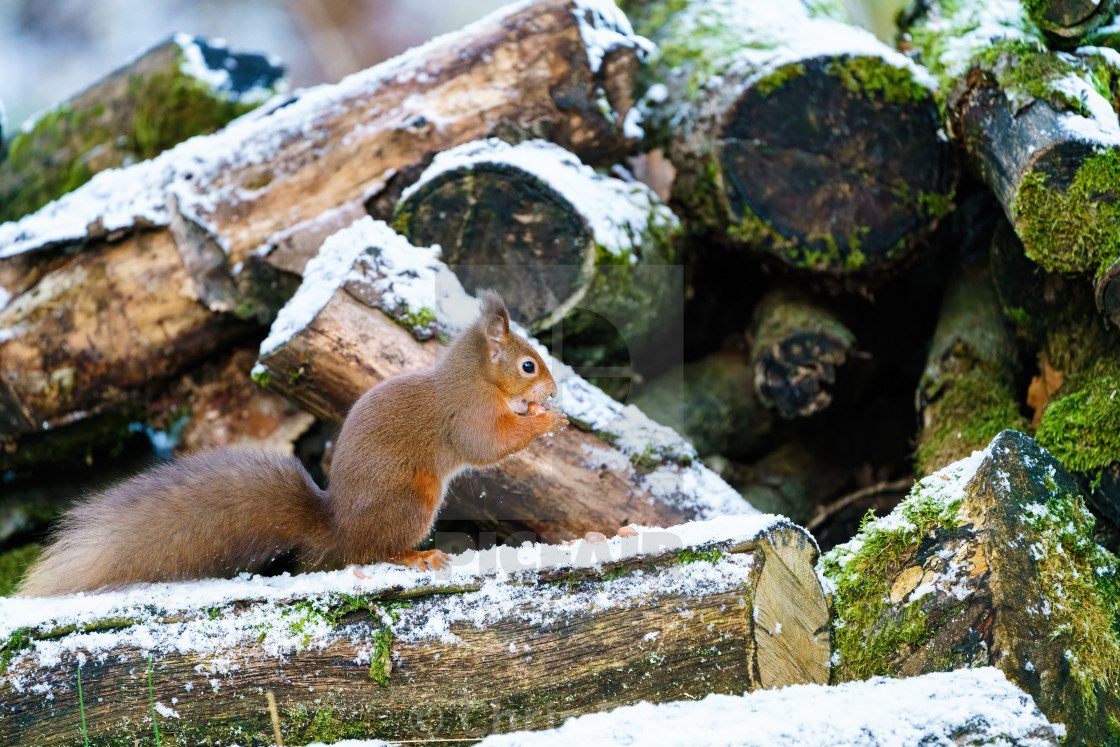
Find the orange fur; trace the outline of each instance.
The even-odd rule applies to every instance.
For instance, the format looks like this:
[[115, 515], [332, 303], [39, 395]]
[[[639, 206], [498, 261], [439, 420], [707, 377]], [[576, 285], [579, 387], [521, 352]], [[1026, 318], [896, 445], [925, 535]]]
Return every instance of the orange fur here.
[[[568, 425], [562, 412], [539, 404], [556, 394], [556, 385], [544, 362], [524, 339], [511, 332], [505, 306], [496, 293], [483, 291], [481, 317], [454, 340], [435, 368], [390, 379], [367, 391], [350, 410], [336, 444], [329, 490], [319, 490], [295, 458], [231, 450], [201, 453], [157, 468], [83, 501], [65, 515], [49, 546], [24, 579], [21, 594], [40, 596], [116, 587], [140, 581], [178, 580], [258, 570], [274, 557], [294, 550], [302, 568], [328, 568], [386, 560], [423, 569], [443, 567], [448, 561], [443, 552], [412, 550], [429, 532], [451, 478], [465, 467], [490, 465], [526, 447], [536, 436]], [[533, 361], [534, 373], [524, 372], [525, 361]]]

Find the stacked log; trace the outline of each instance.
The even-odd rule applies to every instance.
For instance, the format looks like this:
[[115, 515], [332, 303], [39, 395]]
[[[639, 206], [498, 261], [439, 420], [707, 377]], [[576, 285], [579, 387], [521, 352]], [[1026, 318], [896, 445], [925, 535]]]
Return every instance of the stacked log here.
[[805, 531], [775, 517], [726, 517], [717, 521], [643, 531], [607, 542], [497, 549], [455, 557], [450, 568], [433, 576], [391, 566], [372, 566], [360, 583], [349, 571], [312, 574], [299, 581], [284, 578], [162, 585], [155, 603], [148, 588], [65, 600], [0, 600], [0, 633], [7, 641], [0, 684], [5, 706], [0, 741], [66, 745], [76, 739], [149, 739], [155, 732], [177, 743], [274, 743], [265, 691], [274, 696], [277, 728], [287, 744], [365, 736], [396, 740], [476, 739], [490, 733], [558, 726], [566, 717], [644, 701], [661, 702], [709, 692], [729, 693], [827, 681], [830, 651], [827, 601], [813, 569], [817, 548]]
[[288, 88], [284, 69], [275, 59], [261, 54], [231, 51], [222, 43], [179, 33], [141, 53], [92, 86], [39, 115], [10, 141], [7, 158], [0, 166], [0, 222], [18, 219], [85, 183], [96, 173], [153, 157], [190, 137], [211, 133]]
[[953, 187], [948, 149], [940, 139], [933, 81], [925, 72], [863, 30], [823, 17], [814, 17], [798, 2], [775, 4], [748, 0], [636, 0], [624, 4], [641, 32], [659, 45], [647, 71], [644, 126], [649, 144], [664, 147], [677, 171], [672, 194], [696, 223], [732, 240], [754, 246], [788, 265], [831, 276], [882, 273], [899, 265], [921, 245], [921, 233], [951, 208]]
[[1120, 324], [1120, 289], [1111, 286], [1120, 269], [1120, 209], [1114, 189], [1120, 161], [1120, 127], [1112, 103], [1113, 53], [1089, 48], [1080, 56], [1049, 51], [1041, 34], [1018, 3], [938, 5], [910, 27], [909, 34], [924, 63], [940, 78], [949, 132], [963, 148], [972, 167], [992, 189], [1024, 245], [1026, 254], [1048, 271], [1092, 275], [1098, 308], [1113, 324]]
[[700, 456], [706, 458], [716, 455], [738, 460], [748, 459], [763, 447], [772, 429], [772, 417], [754, 392], [755, 370], [745, 354], [734, 352], [716, 352], [702, 359], [673, 369], [654, 380], [629, 401], [653, 420], [676, 430], [688, 439]]
[[[647, 419], [635, 406], [622, 406], [592, 386], [542, 348], [537, 348], [560, 387], [559, 405], [575, 426], [504, 460], [499, 468], [461, 476], [450, 485], [442, 518], [465, 519], [506, 535], [525, 529], [546, 537], [566, 538], [592, 531], [611, 534], [629, 522], [667, 526], [688, 520], [755, 511], [697, 459], [695, 450], [676, 433]], [[437, 260], [437, 250], [414, 247], [385, 224], [366, 217], [330, 237], [306, 268], [304, 284], [279, 315], [262, 347], [255, 378], [328, 422], [338, 423], [361, 394], [375, 384], [405, 372], [430, 367], [439, 355], [439, 336], [450, 336], [476, 318], [477, 306], [445, 264]]]
[[[638, 352], [660, 337], [681, 297], [680, 275], [669, 267], [679, 261], [673, 241], [680, 222], [645, 184], [600, 175], [561, 147], [535, 139], [513, 146], [492, 138], [442, 152], [402, 197], [395, 210], [394, 227], [418, 246], [440, 245], [444, 259], [469, 293], [488, 287], [500, 292], [514, 316], [535, 334], [561, 325], [564, 346]], [[581, 364], [596, 365], [596, 355], [584, 355]]]
[[405, 174], [415, 177], [437, 151], [500, 132], [513, 137], [545, 136], [593, 163], [612, 156], [627, 147], [620, 120], [644, 41], [632, 35], [625, 17], [576, 0], [551, 0], [506, 10], [335, 85], [302, 92], [282, 104], [240, 119], [214, 136], [190, 140], [156, 158], [124, 169], [102, 172], [78, 190], [16, 222], [0, 224], [0, 286], [9, 302], [0, 312], [0, 368], [9, 373], [0, 384], [0, 435], [9, 449], [29, 436], [123, 409], [145, 392], [254, 329], [241, 320], [268, 321], [294, 289], [291, 275], [260, 257], [302, 228], [305, 235], [329, 211], [365, 202], [385, 191], [399, 194]]
[[867, 521], [853, 540], [830, 551], [822, 561], [823, 574], [833, 585], [835, 660], [831, 676], [837, 683], [877, 675], [906, 676], [964, 667], [995, 665], [1033, 698], [1047, 718], [1067, 728], [1066, 744], [1104, 744], [1114, 734], [1120, 679], [1120, 598], [1117, 594], [1120, 561], [1090, 539], [1093, 522], [1074, 480], [1053, 457], [1022, 433], [1006, 430], [982, 450], [920, 481], [890, 517]]

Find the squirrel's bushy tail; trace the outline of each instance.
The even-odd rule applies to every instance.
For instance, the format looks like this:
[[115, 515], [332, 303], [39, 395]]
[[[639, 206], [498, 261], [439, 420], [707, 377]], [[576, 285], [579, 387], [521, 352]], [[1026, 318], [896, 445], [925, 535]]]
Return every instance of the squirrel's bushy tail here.
[[269, 560], [296, 548], [322, 558], [329, 534], [322, 504], [324, 496], [296, 458], [275, 454], [226, 450], [201, 453], [160, 466], [85, 499], [67, 511], [39, 560], [29, 569], [19, 593], [28, 596], [46, 596], [118, 587], [136, 582], [180, 580], [228, 575], [261, 569]]

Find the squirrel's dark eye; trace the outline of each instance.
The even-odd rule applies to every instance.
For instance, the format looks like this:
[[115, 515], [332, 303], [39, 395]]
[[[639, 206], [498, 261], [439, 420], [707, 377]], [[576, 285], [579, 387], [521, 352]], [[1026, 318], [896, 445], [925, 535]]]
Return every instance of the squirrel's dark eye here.
[[526, 373], [530, 374], [534, 373], [535, 369], [535, 364], [532, 360], [527, 360], [522, 363], [521, 369]]

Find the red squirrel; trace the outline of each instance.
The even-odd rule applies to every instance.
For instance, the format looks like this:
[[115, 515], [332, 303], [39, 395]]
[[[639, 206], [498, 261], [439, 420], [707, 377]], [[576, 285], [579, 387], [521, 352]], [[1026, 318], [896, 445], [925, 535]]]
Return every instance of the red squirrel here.
[[455, 338], [434, 368], [395, 377], [370, 388], [351, 408], [336, 442], [328, 490], [319, 490], [295, 456], [219, 449], [182, 458], [130, 479], [80, 502], [66, 513], [40, 559], [29, 570], [19, 593], [29, 596], [46, 596], [119, 587], [133, 583], [192, 579], [258, 570], [280, 554], [294, 551], [299, 568], [309, 570], [386, 561], [425, 570], [445, 567], [450, 558], [439, 550], [418, 551], [413, 549], [429, 532], [450, 480], [466, 468], [493, 464], [527, 447], [535, 437], [567, 427], [566, 415], [544, 402], [557, 394], [556, 384], [544, 361], [524, 339], [510, 330], [507, 308], [495, 291], [482, 291], [480, 318]]

